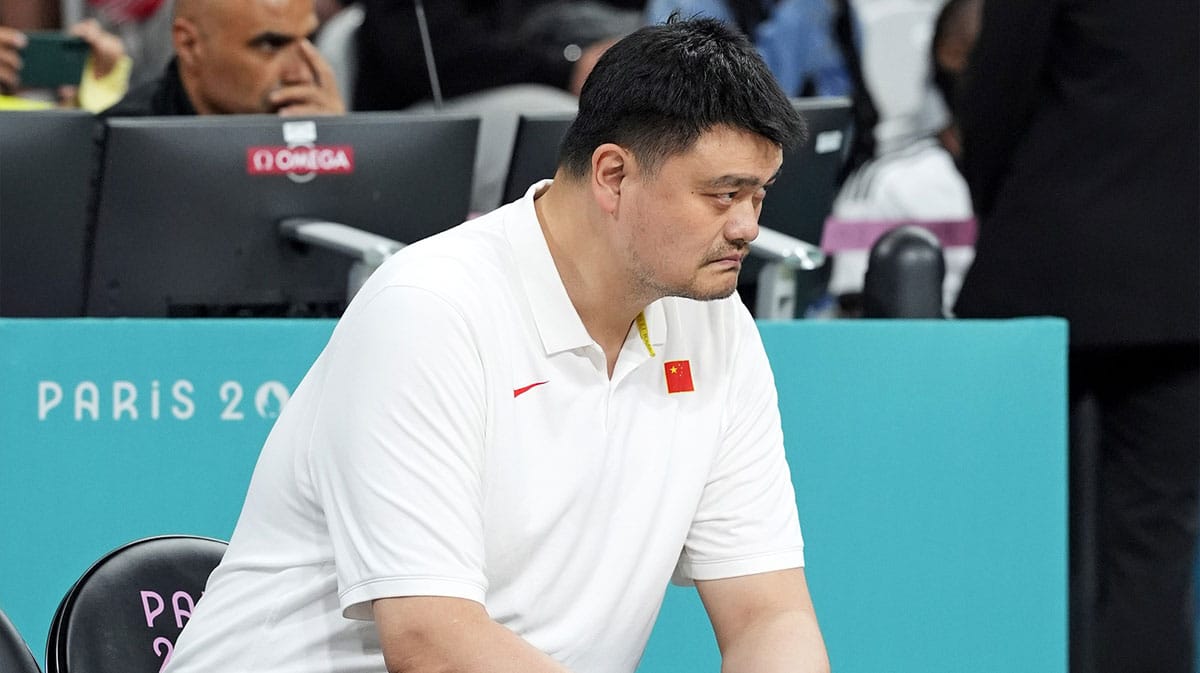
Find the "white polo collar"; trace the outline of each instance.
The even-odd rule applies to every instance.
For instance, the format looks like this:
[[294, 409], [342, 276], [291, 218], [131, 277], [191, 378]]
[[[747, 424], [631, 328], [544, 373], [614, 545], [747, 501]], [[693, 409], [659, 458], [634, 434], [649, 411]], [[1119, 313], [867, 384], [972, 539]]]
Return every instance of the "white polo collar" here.
[[[540, 227], [534, 206], [534, 197], [552, 184], [552, 180], [543, 180], [531, 186], [522, 199], [512, 206], [503, 223], [519, 274], [525, 290], [536, 327], [547, 355], [594, 345], [594, 341], [588, 333], [569, 298]], [[643, 309], [650, 344], [656, 348], [664, 345], [667, 333], [664, 307], [660, 298]], [[631, 337], [641, 339], [636, 324], [631, 327]]]

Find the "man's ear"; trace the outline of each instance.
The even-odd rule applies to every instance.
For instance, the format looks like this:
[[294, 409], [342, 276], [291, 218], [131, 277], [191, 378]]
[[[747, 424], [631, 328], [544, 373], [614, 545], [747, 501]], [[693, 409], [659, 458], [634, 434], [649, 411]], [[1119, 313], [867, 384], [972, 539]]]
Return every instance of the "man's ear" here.
[[633, 159], [630, 153], [618, 145], [606, 142], [595, 149], [591, 158], [591, 185], [594, 198], [603, 211], [611, 215], [618, 211], [623, 181], [629, 174]]
[[199, 30], [197, 25], [188, 18], [180, 17], [174, 20], [172, 24], [172, 39], [175, 51], [181, 65], [190, 69], [194, 67], [201, 57], [200, 53], [201, 47]]

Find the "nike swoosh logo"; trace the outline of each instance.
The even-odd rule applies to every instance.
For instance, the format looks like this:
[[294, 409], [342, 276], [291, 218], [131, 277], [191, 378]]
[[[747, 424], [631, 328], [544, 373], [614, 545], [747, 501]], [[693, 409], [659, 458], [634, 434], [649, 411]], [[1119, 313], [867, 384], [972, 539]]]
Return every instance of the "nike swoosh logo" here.
[[519, 388], [513, 390], [513, 397], [515, 398], [525, 393], [534, 388], [545, 384], [549, 381], [541, 381]]

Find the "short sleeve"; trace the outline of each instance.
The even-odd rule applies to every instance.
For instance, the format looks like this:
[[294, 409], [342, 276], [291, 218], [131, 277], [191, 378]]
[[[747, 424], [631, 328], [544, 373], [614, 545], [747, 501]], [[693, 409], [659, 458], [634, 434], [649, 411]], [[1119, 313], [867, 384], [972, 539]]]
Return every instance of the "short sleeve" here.
[[728, 395], [722, 425], [721, 443], [677, 567], [674, 581], [685, 585], [694, 580], [720, 579], [804, 566], [803, 545], [792, 482], [786, 459], [774, 380], [756, 326], [747, 313], [739, 315]]
[[486, 413], [484, 376], [475, 335], [460, 311], [426, 289], [388, 286], [343, 318], [326, 354], [324, 387], [314, 426], [309, 466], [331, 539], [341, 607], [348, 618], [371, 619], [371, 600], [412, 594], [457, 597], [483, 602], [487, 587], [484, 571], [481, 471]]

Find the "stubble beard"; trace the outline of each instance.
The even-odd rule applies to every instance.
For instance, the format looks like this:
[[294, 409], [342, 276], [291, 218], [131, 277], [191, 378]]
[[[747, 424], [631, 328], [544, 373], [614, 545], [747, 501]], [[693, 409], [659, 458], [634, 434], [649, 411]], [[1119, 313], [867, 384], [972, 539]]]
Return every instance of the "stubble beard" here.
[[[739, 271], [726, 272], [721, 275], [732, 274], [733, 278], [729, 285], [705, 290], [698, 286], [698, 281], [705, 273], [703, 265], [700, 273], [693, 277], [690, 282], [677, 284], [666, 284], [654, 278], [645, 265], [639, 265], [635, 274], [635, 288], [652, 296], [656, 299], [664, 297], [678, 297], [698, 301], [713, 301], [728, 298], [736, 292]], [[715, 259], [722, 259], [723, 255]]]

